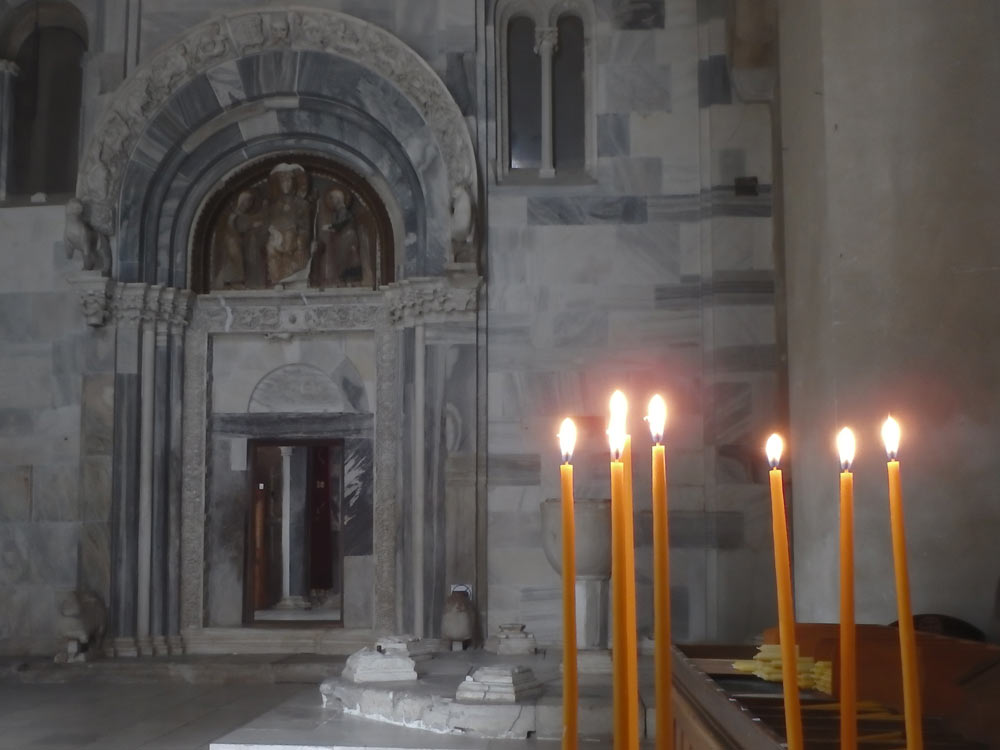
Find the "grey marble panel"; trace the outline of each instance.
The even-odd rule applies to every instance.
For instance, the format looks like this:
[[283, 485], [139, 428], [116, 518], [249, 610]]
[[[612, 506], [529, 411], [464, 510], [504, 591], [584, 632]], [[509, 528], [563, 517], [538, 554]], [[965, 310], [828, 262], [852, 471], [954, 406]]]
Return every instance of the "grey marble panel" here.
[[371, 555], [373, 550], [373, 453], [372, 440], [368, 438], [350, 438], [345, 440], [344, 449], [344, 494], [342, 512], [344, 554], [350, 556]]
[[719, 173], [720, 181], [724, 184], [733, 184], [738, 177], [742, 177], [747, 175], [746, 167], [747, 161], [747, 154], [746, 149], [740, 148], [724, 148], [718, 150]]
[[536, 454], [505, 454], [491, 453], [486, 461], [490, 486], [530, 486], [539, 484], [541, 477], [541, 464], [540, 457]]
[[75, 521], [79, 519], [79, 492], [78, 469], [77, 464], [65, 464], [61, 465], [34, 465], [32, 473], [32, 521]]
[[[731, 511], [706, 512], [673, 510], [668, 513], [669, 542], [672, 549], [691, 548], [734, 549], [744, 546], [744, 518], [742, 513]], [[637, 547], [651, 547], [653, 543], [653, 530], [652, 512], [643, 510], [636, 514], [635, 529], [635, 543]]]
[[614, 63], [643, 63], [655, 60], [656, 50], [655, 35], [638, 30], [615, 31], [606, 35], [598, 35], [597, 40], [597, 64]]
[[727, 0], [697, 0], [697, 23], [705, 23], [713, 19], [721, 19], [726, 17], [727, 4]]
[[203, 73], [196, 76], [177, 91], [170, 99], [162, 110], [161, 116], [169, 116], [189, 132], [193, 132], [202, 124], [221, 113], [222, 109], [215, 91], [206, 75]]
[[29, 524], [19, 524], [13, 527], [14, 547], [25, 554], [27, 558], [27, 575], [24, 582], [38, 584], [45, 584], [70, 589], [75, 588], [77, 580], [77, 553], [80, 536], [80, 524], [72, 522], [40, 522]]
[[701, 281], [656, 286], [654, 290], [654, 302], [656, 308], [667, 310], [683, 310], [700, 307], [702, 303], [702, 298], [704, 293]]
[[0, 522], [28, 521], [31, 513], [32, 479], [32, 466], [23, 465], [0, 468]]
[[766, 372], [775, 370], [778, 364], [778, 353], [775, 345], [740, 346], [722, 347], [715, 350], [713, 354], [714, 367], [717, 373], [726, 372]]
[[660, 191], [662, 184], [663, 163], [659, 157], [617, 157], [598, 159], [597, 176], [603, 190], [611, 192], [639, 194], [654, 194]]
[[36, 409], [12, 408], [0, 408], [0, 435], [15, 437], [35, 432], [39, 415]]
[[699, 107], [706, 107], [718, 104], [732, 104], [732, 94], [728, 68], [728, 62], [725, 55], [713, 55], [706, 59], [699, 60], [698, 67], [698, 101]]
[[630, 138], [629, 117], [628, 113], [609, 113], [597, 115], [597, 152], [599, 157], [627, 156], [630, 152]]
[[520, 614], [529, 631], [533, 634], [539, 643], [551, 643], [561, 640], [562, 619], [561, 614], [561, 588], [557, 587], [524, 586], [521, 590]]
[[229, 438], [212, 435], [210, 447], [210, 461], [205, 513], [205, 598], [206, 626], [239, 626], [243, 618], [243, 574], [247, 517], [247, 475], [245, 471], [232, 471], [229, 460]]
[[446, 67], [444, 82], [458, 105], [463, 116], [475, 115], [475, 57], [474, 53], [448, 52], [446, 56]]
[[772, 213], [772, 200], [771, 187], [767, 185], [758, 185], [759, 194], [755, 196], [736, 196], [730, 186], [711, 189], [711, 215], [716, 216], [759, 217], [770, 217]]
[[620, 64], [616, 63], [603, 66], [605, 110], [611, 112], [637, 112], [642, 113], [671, 111], [671, 67], [666, 64]]
[[244, 91], [249, 99], [277, 93], [294, 93], [300, 53], [292, 50], [273, 50], [242, 58], [237, 63]]
[[710, 406], [705, 425], [705, 440], [707, 444], [721, 447], [745, 442], [748, 436], [753, 409], [751, 384], [736, 382], [718, 382], [711, 384], [709, 392]]
[[219, 104], [224, 108], [228, 108], [247, 99], [247, 95], [237, 62], [233, 60], [217, 65], [206, 72], [205, 76], [214, 93]]
[[106, 522], [86, 522], [80, 524], [79, 573], [79, 589], [93, 591], [107, 604], [110, 593], [110, 567], [111, 561], [110, 542], [110, 524]]
[[112, 468], [110, 456], [81, 457], [80, 476], [80, 518], [84, 521], [109, 521], [111, 510], [112, 478]]
[[83, 376], [81, 418], [81, 447], [84, 455], [110, 455], [112, 450], [115, 400], [115, 376], [110, 373]]
[[565, 197], [528, 197], [528, 225], [628, 224], [642, 223], [647, 221], [646, 198], [634, 196], [605, 197], [583, 196], [569, 196]]
[[648, 198], [648, 211], [649, 221], [667, 221], [690, 222], [702, 220], [704, 212], [702, 204], [703, 198], [699, 195], [674, 195], [670, 196], [652, 196]]
[[665, 23], [665, 0], [612, 0], [613, 12], [612, 16], [615, 26], [622, 29], [644, 29], [663, 28]]
[[559, 313], [555, 316], [553, 343], [555, 347], [576, 349], [591, 348], [595, 349], [604, 347], [608, 344], [609, 328], [609, 319], [607, 311], [586, 309]]
[[347, 628], [371, 628], [373, 623], [374, 581], [374, 558], [370, 555], [362, 556], [344, 556], [343, 625]]
[[709, 290], [712, 297], [712, 305], [774, 305], [775, 284], [773, 271], [749, 271], [716, 271], [709, 283]]

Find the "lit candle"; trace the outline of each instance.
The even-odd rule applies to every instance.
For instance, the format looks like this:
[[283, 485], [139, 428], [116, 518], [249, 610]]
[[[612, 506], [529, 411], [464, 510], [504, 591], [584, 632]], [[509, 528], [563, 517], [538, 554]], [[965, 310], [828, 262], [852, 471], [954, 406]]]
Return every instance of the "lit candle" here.
[[627, 490], [626, 467], [628, 440], [626, 432], [627, 401], [621, 391], [616, 391], [611, 398], [611, 416], [608, 431], [611, 454], [612, 524], [613, 666], [615, 747], [619, 750], [635, 750], [638, 746], [638, 689], [634, 577], [634, 549], [632, 527], [632, 502]]
[[787, 750], [803, 750], [803, 738], [797, 679], [797, 654], [795, 640], [795, 619], [791, 582], [790, 565], [781, 470], [777, 469], [784, 444], [779, 435], [774, 434], [767, 440], [766, 453], [772, 468], [769, 475], [772, 506], [773, 541], [776, 577], [780, 645], [782, 660], [782, 674], [786, 732]]
[[563, 722], [562, 747], [566, 750], [576, 749], [578, 730], [578, 687], [577, 664], [575, 583], [575, 538], [572, 454], [576, 443], [577, 432], [573, 421], [567, 417], [562, 423], [558, 434], [563, 462], [560, 467], [561, 489], [562, 541], [563, 650]]
[[901, 657], [907, 750], [922, 750], [923, 746], [921, 710], [921, 701], [916, 653], [916, 643], [910, 599], [899, 464], [896, 459], [900, 440], [900, 429], [898, 423], [889, 416], [882, 428], [882, 437], [886, 448], [887, 458], [890, 516], [898, 612], [899, 637]]
[[851, 469], [855, 454], [855, 439], [851, 430], [846, 427], [836, 436], [841, 465], [840, 484], [840, 707], [840, 725], [841, 749], [854, 750], [857, 746], [856, 701], [856, 665], [854, 597], [853, 510], [853, 476]]
[[671, 656], [671, 629], [668, 514], [666, 483], [665, 451], [662, 441], [667, 414], [666, 404], [661, 396], [655, 395], [648, 405], [647, 420], [654, 444], [652, 448], [652, 486], [654, 557], [654, 645], [656, 740], [657, 750], [671, 750], [673, 743]]

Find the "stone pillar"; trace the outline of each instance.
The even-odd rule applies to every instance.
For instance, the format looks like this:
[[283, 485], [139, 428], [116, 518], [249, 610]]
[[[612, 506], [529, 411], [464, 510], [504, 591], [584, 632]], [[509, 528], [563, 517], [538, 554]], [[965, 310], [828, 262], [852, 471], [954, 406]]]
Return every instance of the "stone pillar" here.
[[896, 619], [887, 501], [885, 458], [878, 427], [890, 410], [902, 425], [901, 462], [913, 611], [957, 615], [997, 637], [995, 540], [1000, 533], [1000, 509], [995, 488], [1000, 441], [1000, 402], [995, 398], [1000, 361], [996, 306], [1000, 275], [996, 251], [1000, 225], [995, 196], [1000, 154], [993, 144], [1000, 115], [1000, 61], [995, 48], [1000, 22], [992, 0], [970, 0], [961, 6], [924, 0], [863, 3], [835, 0], [783, 0], [780, 11], [781, 125], [783, 136], [791, 458], [797, 615], [800, 621], [837, 621], [837, 491], [834, 435], [841, 425], [852, 425], [858, 436], [856, 529], [857, 621], [887, 623]]
[[535, 30], [535, 51], [541, 58], [541, 151], [539, 177], [550, 178], [555, 176], [553, 153], [553, 109], [552, 73], [553, 57], [557, 47], [558, 36], [556, 27], [542, 27]]
[[12, 151], [13, 109], [13, 91], [14, 79], [19, 72], [17, 65], [11, 61], [5, 60], [0, 60], [0, 201], [7, 200], [11, 166], [10, 159]]
[[290, 606], [291, 584], [291, 566], [290, 562], [291, 540], [291, 460], [292, 448], [288, 446], [280, 446], [280, 451], [282, 459], [282, 508], [281, 531], [282, 573], [282, 599], [278, 606]]
[[426, 401], [425, 362], [426, 348], [423, 324], [417, 324], [414, 329], [414, 398], [412, 470], [412, 563], [413, 567], [414, 635], [421, 637], [425, 634], [424, 590], [425, 470], [425, 417]]
[[148, 307], [144, 312], [144, 317], [141, 327], [139, 477], [137, 520], [137, 598], [136, 635], [141, 654], [149, 652], [152, 543], [153, 446], [156, 325], [155, 319], [150, 318]]

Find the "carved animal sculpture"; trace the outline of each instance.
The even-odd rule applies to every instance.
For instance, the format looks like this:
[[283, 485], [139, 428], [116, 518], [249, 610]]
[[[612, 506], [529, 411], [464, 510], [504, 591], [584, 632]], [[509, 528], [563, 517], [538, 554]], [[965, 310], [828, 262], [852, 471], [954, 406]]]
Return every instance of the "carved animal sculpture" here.
[[74, 253], [79, 252], [82, 257], [84, 270], [98, 270], [103, 276], [109, 276], [111, 269], [110, 250], [107, 237], [97, 231], [84, 220], [84, 206], [80, 200], [73, 198], [66, 203], [65, 240], [65, 246], [67, 257], [73, 258]]
[[100, 651], [106, 626], [107, 612], [104, 603], [96, 594], [86, 591], [71, 591], [60, 605], [59, 633], [65, 639], [66, 647], [56, 655], [55, 662], [70, 662], [85, 661], [92, 658]]

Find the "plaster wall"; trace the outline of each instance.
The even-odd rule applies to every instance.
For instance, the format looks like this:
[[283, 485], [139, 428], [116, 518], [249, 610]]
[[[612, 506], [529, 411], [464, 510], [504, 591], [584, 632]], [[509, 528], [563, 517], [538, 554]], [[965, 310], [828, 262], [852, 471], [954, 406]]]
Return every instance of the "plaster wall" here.
[[995, 3], [878, 2], [811, 2], [782, 4], [782, 83], [787, 199], [791, 437], [794, 491], [796, 597], [800, 620], [837, 620], [836, 463], [832, 438], [841, 424], [853, 424], [860, 439], [856, 475], [857, 614], [860, 622], [888, 622], [896, 619], [883, 449], [877, 432], [888, 410], [902, 423], [901, 459], [913, 611], [945, 613], [970, 621], [996, 638], [999, 634], [996, 598], [1000, 567], [995, 553], [1000, 514], [995, 478], [1000, 416], [995, 393], [1000, 361], [993, 310], [1000, 280], [995, 246], [1000, 224], [992, 199], [1000, 155], [982, 144], [992, 141], [1000, 105], [992, 94], [1000, 80], [1000, 60], [995, 45], [1000, 19]]

